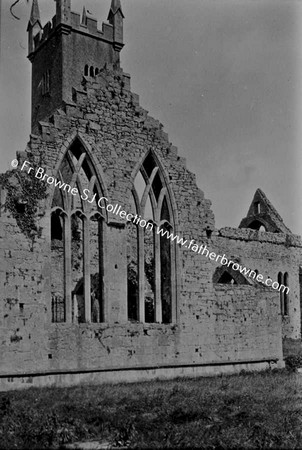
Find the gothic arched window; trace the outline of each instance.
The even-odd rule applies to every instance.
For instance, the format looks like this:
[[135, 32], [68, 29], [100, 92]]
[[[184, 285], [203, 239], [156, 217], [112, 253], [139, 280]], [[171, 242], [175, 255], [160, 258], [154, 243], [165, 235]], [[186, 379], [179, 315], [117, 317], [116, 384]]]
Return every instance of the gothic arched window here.
[[42, 78], [42, 82], [41, 86], [42, 90], [42, 95], [44, 96], [48, 94], [49, 94], [50, 90], [50, 71], [48, 70], [43, 74]]
[[76, 139], [67, 152], [61, 164], [56, 178], [57, 182], [53, 195], [51, 211], [51, 264], [52, 322], [99, 322], [104, 321], [103, 286], [102, 282], [103, 278], [103, 215], [98, 203], [103, 195], [100, 183], [93, 167], [92, 161], [80, 141]]
[[161, 170], [152, 153], [149, 152], [136, 176], [132, 192], [131, 205], [131, 212], [135, 217], [127, 226], [127, 259], [128, 281], [128, 320], [144, 322], [170, 323], [175, 320], [175, 303], [171, 303], [175, 296], [175, 246], [171, 240], [167, 238], [167, 233], [174, 233], [174, 223], [171, 203]]

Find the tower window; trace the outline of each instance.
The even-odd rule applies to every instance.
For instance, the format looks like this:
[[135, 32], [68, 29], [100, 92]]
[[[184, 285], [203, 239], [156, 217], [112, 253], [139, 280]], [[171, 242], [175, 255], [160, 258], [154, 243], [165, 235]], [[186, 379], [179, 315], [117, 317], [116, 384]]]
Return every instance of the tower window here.
[[89, 66], [86, 64], [84, 68], [84, 75], [87, 76], [89, 75]]
[[90, 68], [90, 77], [94, 77], [94, 68], [92, 65]]
[[43, 74], [42, 81], [42, 95], [44, 96], [50, 93], [50, 71], [48, 70]]

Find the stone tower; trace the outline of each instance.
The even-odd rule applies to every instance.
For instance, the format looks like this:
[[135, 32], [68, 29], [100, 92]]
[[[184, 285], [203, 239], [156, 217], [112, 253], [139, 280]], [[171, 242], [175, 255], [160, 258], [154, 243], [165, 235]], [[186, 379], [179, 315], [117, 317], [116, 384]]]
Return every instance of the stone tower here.
[[94, 77], [106, 63], [119, 67], [120, 61], [119, 53], [123, 47], [123, 21], [124, 17], [121, 6], [120, 0], [112, 0], [108, 18], [109, 23], [103, 23], [100, 31], [98, 27], [97, 20], [87, 15], [84, 7], [82, 17], [77, 13], [71, 11], [71, 0], [56, 0], [56, 13], [51, 22], [49, 22], [42, 28], [39, 11], [38, 0], [33, 0], [31, 14], [27, 29], [28, 35], [28, 57], [32, 64], [32, 130], [35, 130], [39, 121], [45, 120], [58, 108], [64, 103], [72, 102], [72, 87], [79, 86], [84, 76]]

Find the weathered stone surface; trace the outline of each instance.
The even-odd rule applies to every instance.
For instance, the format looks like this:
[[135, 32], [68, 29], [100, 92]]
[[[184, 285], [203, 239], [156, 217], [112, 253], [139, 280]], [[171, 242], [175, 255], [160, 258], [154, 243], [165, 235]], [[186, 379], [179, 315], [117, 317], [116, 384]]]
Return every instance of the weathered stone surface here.
[[[196, 184], [194, 175], [186, 169], [185, 160], [170, 143], [159, 122], [153, 119], [139, 104], [139, 96], [130, 92], [130, 76], [122, 71], [117, 65], [101, 67], [97, 76], [78, 77], [78, 82], [70, 78], [70, 95], [73, 87], [73, 103], [62, 100], [59, 110], [52, 110], [52, 120], [44, 119], [31, 137], [21, 161], [30, 160], [33, 166], [43, 168], [47, 174], [59, 178], [58, 172], [67, 151], [76, 142], [80, 142], [90, 159], [93, 169], [101, 181], [103, 191], [112, 205], [118, 204], [126, 211], [131, 212], [131, 194], [135, 173], [150, 150], [161, 166], [170, 194], [175, 226], [174, 232], [185, 239], [206, 244], [208, 249], [226, 257], [276, 280], [278, 272], [289, 272], [289, 315], [281, 318], [279, 292], [255, 283], [239, 285], [213, 283], [213, 274], [220, 264], [181, 245], [175, 245], [173, 260], [175, 288], [172, 299], [175, 316], [172, 323], [130, 323], [127, 316], [127, 234], [126, 221], [109, 212], [104, 214], [102, 248], [103, 254], [104, 318], [103, 323], [73, 323], [71, 319], [61, 323], [52, 323], [52, 286], [55, 278], [58, 290], [65, 270], [58, 255], [63, 247], [56, 246], [57, 255], [54, 259], [51, 237], [51, 206], [54, 193], [53, 186], [47, 185], [48, 196], [40, 203], [35, 215], [37, 227], [42, 232], [30, 239], [22, 234], [16, 220], [4, 205], [8, 194], [5, 189], [1, 189], [0, 222], [0, 347], [1, 351], [0, 376], [5, 380], [24, 375], [24, 384], [31, 385], [32, 375], [75, 374], [97, 371], [150, 370], [190, 367], [230, 366], [230, 370], [235, 370], [235, 365], [267, 364], [271, 361], [282, 361], [282, 327], [284, 336], [296, 339], [301, 337], [299, 267], [301, 260], [301, 239], [289, 233], [263, 233], [256, 230], [227, 228], [216, 230], [211, 204]], [[77, 260], [72, 262], [81, 264], [80, 249]]]

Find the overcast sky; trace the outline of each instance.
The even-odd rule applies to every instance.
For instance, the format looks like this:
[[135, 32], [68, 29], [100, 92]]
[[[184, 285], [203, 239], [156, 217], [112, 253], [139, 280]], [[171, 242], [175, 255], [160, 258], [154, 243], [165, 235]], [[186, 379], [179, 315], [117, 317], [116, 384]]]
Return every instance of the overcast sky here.
[[[187, 157], [187, 167], [196, 174], [198, 185], [212, 202], [217, 227], [237, 226], [246, 214], [256, 189], [260, 187], [280, 213], [288, 227], [298, 234], [302, 233], [301, 193], [302, 155], [301, 149], [302, 137], [301, 127], [302, 115], [302, 2], [294, 0], [123, 0], [125, 39], [126, 44], [121, 54], [121, 67], [132, 76], [132, 90], [140, 95], [141, 104], [154, 117], [162, 122], [171, 142], [179, 148], [179, 155]], [[21, 0], [14, 10], [21, 20], [14, 20], [9, 13], [10, 0], [2, 0], [0, 79], [0, 173], [8, 169], [16, 151], [25, 149], [30, 130], [30, 64], [27, 58], [27, 41], [26, 28], [31, 5]], [[72, 0], [72, 9], [81, 12], [83, 4], [102, 22], [106, 20], [111, 0]], [[55, 1], [39, 0], [43, 26], [55, 14]]]

